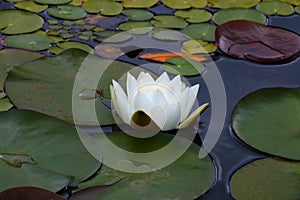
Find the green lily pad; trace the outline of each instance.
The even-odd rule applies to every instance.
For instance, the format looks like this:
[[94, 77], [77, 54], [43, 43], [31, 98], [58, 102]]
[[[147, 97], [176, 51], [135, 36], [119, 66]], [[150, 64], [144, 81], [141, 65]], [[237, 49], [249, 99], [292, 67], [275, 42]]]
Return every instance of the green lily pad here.
[[192, 59], [186, 58], [170, 58], [168, 59], [167, 59], [166, 63], [164, 63], [162, 67], [164, 71], [165, 71], [172, 74], [177, 74], [185, 76], [192, 76], [201, 74], [201, 72], [205, 69], [203, 64], [200, 62], [196, 61]]
[[126, 22], [119, 25], [120, 30], [128, 31], [129, 32], [135, 34], [144, 34], [152, 30], [152, 28], [153, 28], [151, 23], [147, 22]]
[[277, 159], [268, 158], [255, 161], [243, 167], [236, 172], [233, 176], [231, 182], [231, 188], [232, 194], [235, 199], [259, 200], [263, 200], [268, 199], [277, 200], [288, 199], [295, 200], [299, 199], [300, 193], [299, 185], [300, 183], [300, 162], [294, 162]]
[[123, 0], [122, 5], [126, 8], [149, 8], [156, 4], [159, 1], [157, 0]]
[[300, 160], [300, 154], [299, 148], [300, 144], [300, 125], [299, 121], [300, 115], [300, 88], [270, 88], [259, 90], [248, 95], [241, 100], [235, 108], [232, 115], [232, 126], [237, 135], [244, 141], [251, 146], [261, 151], [271, 154], [287, 158]]
[[[55, 57], [46, 57], [25, 64], [10, 71], [6, 84], [6, 91], [14, 105], [20, 108], [33, 110], [53, 116], [74, 124], [72, 106], [72, 101], [79, 101], [81, 106], [75, 109], [81, 114], [75, 121], [79, 124], [97, 124], [99, 121], [92, 121], [88, 120], [90, 115], [96, 109], [90, 104], [94, 103], [99, 113], [98, 119], [101, 120], [101, 125], [113, 124], [114, 122], [111, 111], [100, 102], [100, 98], [88, 101], [79, 98], [79, 93], [84, 89], [96, 89], [97, 84], [91, 88], [90, 82], [99, 79], [99, 73], [103, 70], [102, 66], [112, 61], [95, 56], [89, 55], [85, 51], [77, 49], [70, 49], [65, 51], [61, 54]], [[135, 66], [122, 62], [114, 61], [107, 70], [111, 72], [102, 77], [99, 84], [98, 88], [108, 88], [111, 81], [124, 69], [128, 70]], [[87, 75], [77, 75], [80, 77], [84, 76], [85, 78], [77, 84], [79, 89], [73, 92], [74, 82], [77, 72], [82, 63], [86, 66], [88, 67], [88, 71]], [[109, 94], [109, 88], [103, 92]], [[102, 78], [108, 81], [103, 82]]]
[[97, 35], [101, 35], [100, 34], [103, 36], [107, 36], [107, 34], [111, 33], [111, 35], [107, 38], [102, 38], [102, 42], [109, 43], [117, 43], [124, 42], [132, 38], [132, 34], [131, 33], [126, 31], [127, 32], [121, 32], [101, 31], [104, 32]]
[[61, 6], [53, 7], [52, 7], [47, 10], [48, 14], [54, 17], [60, 18], [61, 19], [72, 20], [76, 20], [81, 19], [85, 17], [86, 17], [86, 12], [80, 7], [73, 6], [69, 5], [59, 5]]
[[84, 2], [83, 7], [87, 12], [92, 13], [99, 13], [103, 15], [113, 16], [116, 15], [120, 14], [122, 12], [123, 8], [121, 4], [112, 0], [100, 0], [102, 1], [96, 0], [88, 0]]
[[55, 5], [64, 4], [71, 2], [73, 0], [34, 0], [36, 3], [45, 4]]
[[43, 26], [44, 21], [43, 18], [38, 15], [34, 13], [25, 11], [17, 10], [3, 10], [5, 11], [0, 11], [0, 31], [5, 34], [18, 34], [27, 33], [35, 31], [39, 29]]
[[246, 20], [255, 22], [259, 23], [264, 24], [266, 23], [267, 19], [265, 15], [259, 11], [251, 9], [239, 8], [231, 8], [233, 9], [228, 9], [220, 10], [214, 14], [213, 19], [214, 22], [218, 25], [220, 25], [226, 22], [232, 21], [235, 20]]
[[169, 7], [175, 9], [185, 9], [193, 7], [196, 8], [204, 8], [207, 4], [207, 0], [162, 0], [163, 3]]
[[0, 184], [0, 191], [13, 187], [20, 186], [36, 186], [53, 191], [58, 191], [70, 183], [74, 177], [73, 183], [83, 180], [92, 175], [99, 168], [100, 164], [96, 159], [92, 157], [82, 144], [79, 138], [75, 127], [62, 121], [36, 112], [21, 110], [11, 110], [11, 111], [0, 113], [0, 127], [1, 131], [0, 138], [0, 177], [3, 184]]
[[189, 10], [178, 10], [174, 13], [176, 17], [177, 16], [183, 18], [188, 22], [193, 23], [199, 23], [209, 21], [211, 19], [212, 15], [209, 11], [205, 10], [195, 9], [191, 9]]
[[227, 9], [228, 8], [250, 8], [256, 5], [261, 1], [259, 0], [227, 0], [228, 1], [220, 0], [208, 0], [209, 6], [215, 8]]
[[78, 42], [72, 42], [64, 41], [66, 42], [61, 42], [57, 43], [57, 47], [53, 48], [50, 48], [50, 52], [57, 55], [58, 54], [59, 54], [68, 49], [77, 48], [75, 49], [80, 49], [88, 53], [91, 53], [93, 50], [89, 45]]
[[216, 26], [213, 24], [205, 23], [201, 23], [199, 24], [193, 24], [188, 26], [184, 29], [183, 30], [183, 34], [184, 34], [194, 39], [201, 39], [207, 41], [215, 41], [215, 34]]
[[152, 32], [152, 37], [158, 40], [169, 41], [179, 41], [181, 39], [182, 35], [182, 34], [177, 31], [176, 31], [169, 29], [157, 29]]
[[13, 107], [13, 106], [10, 102], [8, 98], [2, 98], [4, 97], [0, 98], [0, 112], [7, 111]]
[[294, 9], [293, 6], [287, 3], [281, 2], [271, 1], [273, 2], [263, 2], [259, 3], [256, 7], [256, 9], [268, 15], [281, 15], [285, 16], [290, 15], [294, 13]]
[[48, 8], [48, 5], [44, 5], [38, 4], [33, 1], [21, 1], [23, 2], [19, 2], [14, 5], [16, 7], [20, 9], [22, 9], [33, 12], [41, 12]]
[[63, 197], [57, 194], [47, 190], [35, 187], [32, 187], [26, 186], [24, 187], [19, 187], [11, 188], [2, 192], [0, 192], [0, 199], [3, 200], [7, 199], [12, 200], [18, 200], [22, 199], [31, 200], [39, 200], [43, 199], [54, 200], [65, 200]]
[[6, 95], [4, 92], [0, 92], [0, 99], [4, 98]]
[[16, 49], [5, 49], [0, 51], [0, 64], [1, 62], [0, 69], [0, 91], [4, 89], [4, 81], [6, 80], [7, 74], [7, 70], [14, 67], [30, 61], [39, 58], [43, 57], [43, 55], [39, 53], [22, 50]]
[[4, 39], [5, 44], [9, 46], [24, 49], [31, 50], [35, 51], [48, 49], [51, 45], [52, 40], [46, 36], [41, 35], [37, 34], [24, 34], [22, 35], [17, 35], [9, 36]]
[[[215, 177], [215, 170], [212, 162], [209, 157], [199, 159], [198, 154], [199, 150], [199, 146], [192, 144], [184, 154], [177, 160], [165, 168], [151, 172], [145, 173], [130, 173], [119, 171], [103, 165], [101, 170], [97, 176], [90, 180], [81, 184], [80, 183], [80, 188], [86, 188], [92, 186], [113, 184], [112, 186], [104, 190], [96, 199], [172, 199], [195, 199], [208, 190], [214, 181]], [[114, 143], [124, 150], [143, 153], [146, 152], [154, 152], [154, 151], [162, 148], [172, 140], [174, 136], [160, 133], [150, 138], [138, 138], [132, 137], [122, 132], [114, 132], [105, 135]], [[147, 167], [147, 165], [138, 164], [129, 160], [126, 162], [125, 160], [119, 164], [125, 168], [131, 166], [134, 167]], [[181, 148], [184, 142], [184, 139], [177, 138], [182, 143], [178, 144], [177, 148]], [[96, 141], [101, 140], [103, 136], [92, 138]], [[162, 156], [156, 159], [164, 159], [162, 154]], [[120, 180], [122, 182], [116, 182]]]
[[296, 6], [298, 7], [295, 7], [295, 11], [299, 14], [300, 14], [300, 6]]
[[263, 0], [267, 2], [272, 1], [276, 1], [283, 2], [296, 6], [300, 6], [300, 1], [298, 0]]
[[150, 12], [145, 10], [139, 9], [125, 9], [127, 10], [123, 10], [122, 14], [123, 14], [128, 17], [129, 20], [136, 21], [145, 21], [151, 19], [153, 17], [153, 13]]
[[154, 17], [154, 21], [153, 19], [151, 22], [155, 27], [162, 28], [179, 28], [177, 29], [185, 28], [188, 24], [185, 20], [180, 17], [168, 15], [159, 15]]
[[194, 54], [207, 53], [211, 53], [216, 51], [217, 49], [216, 45], [212, 43], [209, 43], [200, 39], [196, 40], [191, 40], [185, 41], [182, 45], [182, 52], [188, 54]]

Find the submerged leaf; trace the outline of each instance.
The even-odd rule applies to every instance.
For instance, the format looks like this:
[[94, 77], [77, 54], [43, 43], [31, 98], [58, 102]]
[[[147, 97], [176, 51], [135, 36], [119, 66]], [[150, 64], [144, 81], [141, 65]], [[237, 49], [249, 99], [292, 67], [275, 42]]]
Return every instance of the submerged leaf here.
[[296, 54], [300, 52], [300, 36], [292, 32], [283, 29], [266, 26], [262, 24], [243, 20], [238, 20], [234, 21], [228, 22], [219, 26], [216, 31], [216, 43], [219, 48], [224, 52], [229, 55], [234, 57], [247, 59], [260, 62], [276, 62], [284, 60], [291, 57]]

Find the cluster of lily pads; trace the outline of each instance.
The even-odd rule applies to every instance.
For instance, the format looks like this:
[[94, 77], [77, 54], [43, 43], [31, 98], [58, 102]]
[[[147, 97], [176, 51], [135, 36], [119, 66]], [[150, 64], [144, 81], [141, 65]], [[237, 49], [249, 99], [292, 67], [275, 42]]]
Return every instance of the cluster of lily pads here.
[[[66, 189], [73, 192], [70, 199], [118, 199], [120, 196], [125, 199], [140, 199], [150, 196], [154, 199], [194, 199], [206, 193], [216, 180], [216, 173], [214, 164], [210, 157], [198, 159], [199, 146], [194, 143], [180, 159], [164, 169], [145, 174], [132, 174], [118, 171], [103, 165], [89, 154], [80, 141], [74, 123], [85, 125], [96, 125], [99, 121], [88, 121], [91, 112], [89, 104], [94, 100], [98, 119], [102, 126], [109, 126], [115, 123], [112, 113], [98, 98], [87, 101], [81, 99], [83, 107], [79, 108], [80, 118], [74, 119], [72, 113], [72, 98], [79, 98], [72, 93], [74, 81], [80, 66], [89, 54], [101, 41], [106, 44], [95, 50], [90, 66], [104, 62], [108, 58], [116, 58], [126, 53], [113, 44], [126, 41], [138, 34], [145, 34], [154, 29], [150, 37], [159, 40], [175, 41], [179, 38], [176, 33], [162, 28], [178, 30], [189, 36], [182, 44], [182, 56], [190, 55], [187, 59], [175, 58], [164, 59], [162, 69], [170, 73], [179, 73], [185, 76], [199, 75], [205, 68], [197, 56], [203, 53], [213, 53], [218, 49], [231, 56], [261, 62], [277, 62], [299, 54], [300, 38], [297, 34], [284, 30], [267, 27], [267, 15], [289, 15], [300, 12], [300, 2], [296, 0], [266, 1], [252, 0], [239, 1], [205, 0], [125, 0], [121, 1], [105, 0], [36, 0], [30, 1], [8, 0], [14, 9], [0, 11], [1, 48], [0, 55], [0, 130], [0, 180], [0, 200], [12, 194], [18, 199], [18, 191], [22, 191], [36, 198], [40, 195], [47, 195], [57, 199], [63, 199], [56, 192]], [[276, 88], [256, 91], [241, 99], [233, 111], [231, 123], [234, 131], [239, 138], [251, 147], [262, 152], [267, 158], [251, 162], [240, 169], [231, 177], [231, 194], [238, 199], [262, 199], [266, 198], [291, 199], [299, 198], [300, 155], [299, 146], [299, 120], [300, 94], [299, 88]], [[111, 140], [135, 152], [151, 151], [168, 143], [174, 137], [165, 133], [160, 133], [153, 138], [140, 140], [132, 138], [121, 132], [110, 131], [107, 135]], [[102, 88], [106, 97], [110, 80], [119, 78], [128, 71], [137, 66], [119, 61], [114, 61], [98, 84], [98, 88]], [[105, 40], [122, 31], [129, 31], [117, 40]], [[284, 41], [285, 45], [276, 45], [273, 39]], [[185, 66], [183, 71], [177, 70], [176, 66]], [[83, 81], [80, 88], [88, 88]], [[9, 189], [18, 186], [28, 186], [24, 188]], [[260, 32], [258, 38], [253, 29]], [[277, 193], [273, 194], [273, 188], [277, 188]], [[243, 26], [243, 32], [236, 29]], [[291, 45], [296, 48], [284, 48]], [[92, 77], [84, 77], [88, 81]], [[116, 56], [111, 56], [114, 51]], [[100, 70], [95, 67], [94, 71]]]

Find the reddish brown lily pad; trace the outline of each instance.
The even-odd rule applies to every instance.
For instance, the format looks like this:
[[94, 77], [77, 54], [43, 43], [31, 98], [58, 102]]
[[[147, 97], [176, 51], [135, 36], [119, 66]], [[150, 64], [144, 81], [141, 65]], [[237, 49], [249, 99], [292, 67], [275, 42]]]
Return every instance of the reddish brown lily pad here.
[[235, 20], [223, 24], [219, 26], [216, 30], [216, 43], [219, 48], [224, 52], [229, 55], [233, 57], [246, 59], [259, 62], [276, 62], [284, 60], [289, 58], [295, 55], [300, 52], [300, 36], [295, 33], [283, 29], [271, 27], [259, 23], [243, 20]]
[[16, 187], [4, 191], [0, 193], [0, 200], [21, 200], [19, 199], [26, 200], [40, 200], [44, 199], [58, 200], [64, 200], [64, 198], [58, 195], [57, 194], [47, 190], [35, 187]]

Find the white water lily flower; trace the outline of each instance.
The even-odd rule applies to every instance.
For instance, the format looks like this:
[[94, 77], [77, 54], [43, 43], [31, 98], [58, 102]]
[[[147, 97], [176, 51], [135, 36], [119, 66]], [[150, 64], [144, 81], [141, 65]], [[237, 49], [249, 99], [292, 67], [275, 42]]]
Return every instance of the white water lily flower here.
[[167, 130], [185, 128], [189, 126], [208, 106], [208, 103], [202, 105], [190, 114], [192, 108], [195, 102], [199, 88], [199, 84], [195, 85], [191, 87], [187, 87], [181, 80], [179, 75], [171, 80], [165, 72], [155, 80], [152, 77], [149, 73], [141, 72], [136, 80], [130, 73], [127, 73], [127, 95], [120, 85], [114, 79], [110, 87], [110, 92], [113, 105], [118, 115], [122, 121], [134, 127], [138, 126], [145, 127], [152, 122], [162, 130]]

